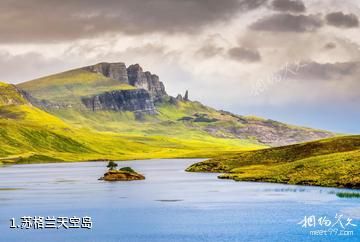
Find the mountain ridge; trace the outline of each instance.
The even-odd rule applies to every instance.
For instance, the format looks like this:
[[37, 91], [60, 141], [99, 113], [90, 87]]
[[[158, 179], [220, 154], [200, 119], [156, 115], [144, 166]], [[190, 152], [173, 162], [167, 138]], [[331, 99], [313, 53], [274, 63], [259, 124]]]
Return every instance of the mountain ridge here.
[[[104, 62], [80, 68], [19, 84], [18, 87], [28, 93], [38, 101], [32, 100], [32, 103], [70, 123], [81, 123], [86, 126], [91, 123], [97, 122], [96, 119], [102, 119], [103, 125], [102, 130], [118, 132], [129, 132], [129, 129], [113, 128], [116, 124], [112, 120], [116, 119], [115, 116], [120, 116], [115, 112], [134, 112], [135, 120], [147, 123], [148, 129], [141, 130], [140, 134], [147, 135], [150, 131], [153, 135], [158, 129], [163, 131], [163, 127], [159, 127], [160, 122], [171, 122], [176, 130], [180, 125], [186, 129], [195, 130], [217, 138], [248, 140], [253, 142], [271, 146], [278, 146], [331, 137], [335, 135], [331, 132], [289, 125], [272, 120], [251, 118], [214, 109], [197, 102], [189, 100], [188, 90], [184, 96], [179, 94], [176, 98], [168, 95], [165, 89], [165, 85], [160, 80], [158, 76], [148, 71], [144, 71], [139, 64], [134, 64], [127, 67], [123, 62], [109, 63]], [[120, 121], [125, 126], [129, 127], [130, 122], [134, 127], [140, 125], [130, 118]], [[110, 120], [105, 120], [99, 116], [106, 113]], [[84, 122], [84, 118], [89, 119], [88, 123]], [[91, 125], [92, 129], [98, 125]], [[170, 134], [165, 134], [170, 138]]]
[[138, 63], [127, 67], [123, 62], [111, 63], [102, 63], [83, 67], [44, 77], [16, 85], [0, 84], [0, 159], [0, 163], [13, 163], [59, 161], [105, 160], [142, 159], [150, 158], [211, 157], [221, 154], [250, 150], [254, 150], [335, 136], [330, 132], [289, 125], [272, 120], [243, 116], [212, 108], [190, 99], [188, 91], [182, 96], [173, 97], [167, 94], [165, 86], [158, 76], [148, 71], [144, 71]]
[[[111, 132], [89, 128], [88, 126], [71, 123], [33, 105], [26, 99], [31, 96], [25, 94], [14, 85], [0, 83], [0, 164], [56, 162], [86, 161], [97, 160], [125, 160], [159, 158], [211, 157], [217, 154], [231, 152], [238, 150], [256, 149], [263, 147], [249, 142], [237, 140], [226, 140], [208, 136], [194, 131], [187, 131], [187, 135], [191, 135], [191, 140], [180, 136], [171, 138], [159, 135], [146, 135], [134, 133]], [[118, 112], [119, 115], [130, 115], [130, 112]], [[66, 107], [57, 110], [67, 110], [70, 108]], [[98, 121], [97, 125], [102, 126], [102, 122]], [[89, 118], [84, 120], [89, 123]], [[116, 121], [116, 125], [122, 124]], [[179, 133], [184, 132], [180, 129]], [[129, 125], [133, 127], [134, 123]]]

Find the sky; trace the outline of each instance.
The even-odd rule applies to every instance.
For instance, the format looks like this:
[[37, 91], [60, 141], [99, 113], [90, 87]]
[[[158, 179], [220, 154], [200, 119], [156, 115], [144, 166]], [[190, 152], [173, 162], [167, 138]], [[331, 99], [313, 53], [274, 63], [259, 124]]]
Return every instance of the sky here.
[[0, 80], [10, 83], [17, 83], [43, 76], [101, 62], [123, 62], [128, 65], [138, 63], [145, 69], [157, 74], [164, 83], [169, 94], [175, 96], [188, 90], [190, 98], [210, 106], [243, 115], [254, 115], [289, 123], [345, 133], [360, 134], [360, 23], [360, 0], [228, 0], [224, 1], [212, 0], [66, 0], [1, 0], [0, 7]]

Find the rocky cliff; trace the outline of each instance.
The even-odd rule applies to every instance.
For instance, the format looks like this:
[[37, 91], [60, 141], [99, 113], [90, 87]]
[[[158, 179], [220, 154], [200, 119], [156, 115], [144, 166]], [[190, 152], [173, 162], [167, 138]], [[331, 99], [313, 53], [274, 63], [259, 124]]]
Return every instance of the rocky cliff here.
[[128, 83], [128, 78], [127, 69], [125, 64], [120, 62], [118, 63], [110, 63], [102, 62], [104, 63], [100, 63], [90, 66], [84, 67], [83, 69], [93, 72], [99, 73], [109, 78], [120, 81], [120, 82], [124, 82]]
[[[95, 111], [102, 110], [125, 111], [131, 111], [152, 114], [156, 113], [154, 103], [165, 100], [167, 96], [164, 85], [160, 81], [158, 76], [143, 70], [141, 66], [137, 64], [128, 66], [121, 62], [111, 63], [105, 62], [100, 63], [37, 79], [19, 85], [25, 96], [32, 104], [48, 111], [71, 108], [79, 110], [86, 108]], [[12, 100], [5, 100], [7, 103]]]
[[155, 101], [156, 101], [160, 100], [163, 96], [167, 95], [165, 89], [164, 84], [160, 81], [158, 76], [153, 74], [147, 71], [145, 73], [142, 68], [139, 64], [134, 64], [136, 65], [131, 65], [127, 68], [128, 78], [129, 84], [138, 88], [142, 88], [150, 92], [150, 93]]
[[94, 111], [101, 110], [124, 111], [140, 112], [141, 113], [154, 114], [156, 113], [153, 101], [148, 91], [141, 89], [135, 89], [133, 90], [117, 90], [103, 93], [89, 97], [83, 97], [82, 102], [86, 107]]
[[164, 84], [160, 81], [158, 76], [148, 71], [143, 71], [142, 67], [138, 64], [130, 65], [127, 69], [125, 64], [120, 62], [118, 63], [108, 63], [105, 62], [94, 65], [85, 67], [84, 69], [93, 72], [99, 73], [107, 77], [121, 82], [125, 82], [137, 88], [143, 89], [149, 92], [155, 102], [156, 101], [160, 100], [163, 96], [167, 95], [166, 93]]

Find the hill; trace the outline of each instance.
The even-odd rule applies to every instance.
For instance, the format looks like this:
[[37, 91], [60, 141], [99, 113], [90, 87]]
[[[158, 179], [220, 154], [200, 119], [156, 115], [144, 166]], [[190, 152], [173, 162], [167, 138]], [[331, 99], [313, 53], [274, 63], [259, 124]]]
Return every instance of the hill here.
[[[69, 137], [73, 135], [69, 126], [61, 120], [33, 106], [27, 101], [25, 96], [14, 86], [3, 83], [0, 83], [0, 155], [3, 161], [20, 158], [20, 154], [24, 157], [29, 157], [38, 154], [45, 158], [47, 154], [54, 152], [67, 152], [71, 153], [88, 152], [89, 148]], [[46, 157], [51, 162], [54, 158]]]
[[217, 154], [231, 151], [257, 148], [261, 146], [239, 140], [226, 140], [213, 137], [202, 139], [195, 137], [191, 139], [169, 138], [158, 135], [147, 136], [132, 134], [132, 135], [113, 132], [104, 132], [70, 124], [59, 118], [33, 105], [28, 101], [29, 95], [19, 90], [16, 86], [3, 83], [0, 83], [0, 163], [58, 162], [63, 161], [143, 159], [148, 158], [202, 157], [211, 157]]
[[202, 140], [215, 139], [229, 142], [252, 144], [254, 148], [285, 145], [335, 136], [330, 132], [290, 125], [267, 119], [237, 115], [208, 107], [198, 102], [189, 100], [188, 92], [183, 96], [179, 94], [176, 98], [168, 95], [163, 84], [158, 76], [142, 69], [140, 65], [136, 64], [128, 67], [123, 63], [118, 63], [102, 63], [65, 72], [19, 84], [17, 87], [29, 94], [31, 102], [38, 107], [60, 118], [74, 127], [83, 128], [103, 132], [110, 132], [129, 135], [152, 136], [160, 136], [168, 138], [178, 138], [191, 140], [196, 139]]
[[194, 164], [186, 170], [190, 172], [215, 172], [226, 173], [218, 176], [220, 178], [231, 179], [238, 181], [248, 181], [271, 182], [293, 184], [339, 187], [356, 188], [360, 188], [360, 136], [345, 136], [294, 145], [244, 152], [216, 157], [206, 161]]
[[114, 80], [99, 73], [89, 71], [85, 69], [76, 69], [74, 70], [68, 71], [58, 74], [53, 75], [27, 82], [18, 85], [19, 89], [25, 90], [40, 101], [47, 102], [48, 104], [60, 105], [63, 107], [75, 106], [79, 107], [81, 103], [80, 97], [85, 96], [92, 95], [106, 91], [136, 89], [132, 86], [123, 81]]

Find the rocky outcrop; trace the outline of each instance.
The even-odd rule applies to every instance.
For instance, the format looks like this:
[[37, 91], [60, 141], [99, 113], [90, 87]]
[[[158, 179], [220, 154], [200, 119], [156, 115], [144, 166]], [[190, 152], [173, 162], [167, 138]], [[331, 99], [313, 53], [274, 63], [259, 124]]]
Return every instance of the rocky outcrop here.
[[186, 101], [184, 102], [190, 101], [189, 96], [188, 90], [187, 89], [185, 93], [183, 97], [181, 94], [178, 94], [176, 97], [177, 102], [178, 101]]
[[256, 139], [259, 143], [271, 146], [282, 146], [292, 144], [333, 137], [335, 135], [330, 132], [301, 127], [292, 126], [271, 120], [247, 118], [242, 118], [239, 116], [237, 123], [232, 123], [232, 125], [226, 125], [215, 123], [210, 123], [202, 129], [203, 130], [217, 137], [228, 138], [234, 138], [247, 140]]
[[144, 180], [145, 178], [144, 176], [136, 172], [132, 172], [123, 170], [109, 170], [109, 171], [105, 173], [103, 177], [99, 178], [99, 180], [112, 181], [125, 181], [140, 180]]
[[158, 76], [151, 73], [147, 71], [145, 73], [139, 64], [128, 66], [127, 71], [129, 84], [138, 88], [142, 88], [150, 92], [150, 93], [155, 101], [161, 100], [163, 96], [167, 95], [165, 89], [164, 84], [160, 81]]
[[[145, 73], [139, 64], [132, 65], [127, 68], [125, 64], [120, 62], [118, 63], [105, 63], [99, 63], [95, 65], [84, 67], [83, 69], [93, 72], [99, 73], [109, 78], [127, 83], [137, 88], [136, 90], [116, 90], [103, 93], [89, 97], [83, 97], [82, 102], [86, 107], [94, 111], [101, 110], [126, 111], [132, 111], [138, 114], [141, 113], [156, 114], [154, 102], [160, 101], [165, 96], [167, 96], [164, 85], [159, 79], [159, 77], [147, 71]], [[50, 106], [47, 104], [42, 104], [42, 106]]]
[[135, 87], [146, 90], [150, 93], [154, 101], [158, 101], [162, 99], [163, 96], [167, 95], [166, 93], [164, 84], [160, 81], [158, 76], [147, 71], [144, 72], [141, 66], [138, 64], [130, 65], [127, 69], [125, 64], [121, 62], [117, 63], [109, 63], [103, 62], [95, 65], [84, 67], [83, 69], [93, 72], [99, 73], [107, 77], [121, 82], [125, 82]]
[[82, 102], [87, 108], [94, 111], [101, 110], [124, 111], [140, 112], [150, 114], [154, 114], [156, 113], [153, 101], [150, 95], [146, 90], [142, 89], [137, 89], [133, 90], [118, 90], [107, 92], [90, 97], [83, 97]]
[[188, 90], [186, 90], [184, 97], [184, 101], [189, 101], [189, 97]]
[[177, 101], [183, 101], [183, 98], [181, 94], [178, 94], [176, 98]]
[[102, 63], [98, 63], [98, 64], [86, 67], [84, 69], [101, 74], [112, 79], [128, 83], [128, 76], [126, 66], [125, 64], [120, 62], [118, 63], [108, 63], [104, 62]]

